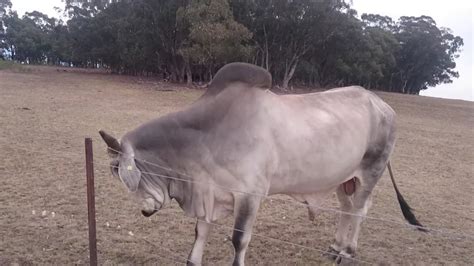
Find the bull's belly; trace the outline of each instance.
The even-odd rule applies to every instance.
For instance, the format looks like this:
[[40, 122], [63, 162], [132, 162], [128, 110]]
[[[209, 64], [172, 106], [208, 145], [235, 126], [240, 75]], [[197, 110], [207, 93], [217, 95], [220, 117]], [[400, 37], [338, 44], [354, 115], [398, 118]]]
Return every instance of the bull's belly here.
[[271, 176], [269, 194], [310, 194], [322, 192], [330, 190], [359, 174], [360, 163], [364, 154], [363, 152], [359, 152], [348, 155], [342, 156], [333, 155], [329, 158], [322, 156], [313, 156], [314, 160], [303, 159], [297, 160], [289, 160], [285, 163], [281, 163], [276, 172]]

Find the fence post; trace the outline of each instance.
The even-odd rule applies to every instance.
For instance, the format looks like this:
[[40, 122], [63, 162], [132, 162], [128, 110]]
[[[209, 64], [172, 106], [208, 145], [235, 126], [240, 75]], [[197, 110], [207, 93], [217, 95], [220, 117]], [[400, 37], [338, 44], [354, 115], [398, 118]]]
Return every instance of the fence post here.
[[87, 190], [88, 219], [89, 239], [90, 263], [91, 266], [97, 266], [97, 256], [96, 233], [95, 203], [94, 178], [93, 157], [93, 153], [92, 138], [86, 138], [85, 141], [86, 170]]

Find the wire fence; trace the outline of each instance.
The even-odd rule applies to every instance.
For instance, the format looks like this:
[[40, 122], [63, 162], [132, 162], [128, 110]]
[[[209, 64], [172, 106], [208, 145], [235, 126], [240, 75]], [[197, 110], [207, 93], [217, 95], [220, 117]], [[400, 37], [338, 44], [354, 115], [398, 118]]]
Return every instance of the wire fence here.
[[[456, 238], [467, 238], [474, 239], [474, 235], [464, 232], [455, 232], [452, 230], [413, 225], [406, 223], [373, 216], [356, 214], [339, 210], [334, 208], [324, 207], [317, 205], [301, 202], [289, 199], [272, 198], [281, 201], [288, 202], [292, 204], [296, 204], [301, 206], [310, 207], [320, 210], [334, 212], [334, 213], [360, 217], [366, 219], [379, 221], [396, 225], [408, 227], [414, 229], [428, 230], [428, 231]], [[166, 171], [173, 172], [181, 176], [187, 177], [188, 179], [165, 175], [133, 169], [128, 171], [139, 171], [140, 173], [163, 178], [178, 181], [202, 185], [206, 185], [223, 190], [224, 191], [259, 197], [262, 199], [266, 199], [270, 197], [269, 195], [258, 193], [242, 191], [237, 189], [230, 188], [210, 182], [193, 180], [193, 177], [185, 173], [154, 163], [134, 157], [128, 157], [135, 159], [135, 160], [161, 169]], [[109, 147], [108, 148], [109, 150], [121, 154], [121, 157], [125, 155], [123, 152], [115, 150]], [[114, 167], [114, 166], [102, 164], [104, 166]]]
[[[195, 180], [191, 175], [154, 163], [134, 157], [132, 158], [138, 162], [139, 162], [154, 166], [160, 169], [177, 174], [179, 177], [166, 175], [150, 172], [142, 171], [138, 169], [126, 169], [129, 171], [138, 171], [142, 174], [178, 181], [209, 186], [229, 192], [242, 194], [259, 197], [262, 199], [266, 199], [270, 197], [265, 194], [243, 191], [236, 189], [225, 187], [215, 183]], [[474, 236], [467, 233], [449, 232], [445, 229], [439, 229], [416, 226], [407, 223], [403, 223], [378, 217], [374, 217], [366, 215], [359, 215], [331, 208], [324, 207], [317, 205], [313, 205], [296, 201], [284, 199], [276, 199], [279, 200], [306, 207], [310, 206], [324, 211], [330, 211], [339, 214], [343, 214], [361, 217], [367, 219], [375, 220], [383, 222], [405, 226], [416, 229], [426, 229], [426, 230], [447, 236], [457, 238], [469, 238], [474, 239]], [[271, 241], [293, 246], [303, 249], [314, 251], [318, 253], [335, 257], [339, 255], [333, 252], [322, 249], [311, 247], [288, 241], [259, 234], [252, 232], [251, 235], [258, 238], [266, 239]], [[203, 220], [199, 220], [212, 225], [240, 232], [246, 232], [245, 230], [241, 230], [228, 226]], [[361, 264], [376, 264], [376, 262], [371, 262], [357, 258], [346, 258], [352, 261]], [[97, 164], [100, 165], [118, 169], [120, 167], [104, 164]], [[124, 156], [123, 152], [112, 150]]]
[[[307, 250], [316, 252], [319, 254], [336, 257], [340, 254], [320, 248], [311, 247], [289, 241], [276, 238], [256, 233], [252, 231], [251, 233], [252, 237], [254, 237], [294, 247]], [[161, 254], [157, 257], [160, 259], [179, 264], [190, 262], [194, 263], [185, 256], [176, 255], [177, 251], [170, 250], [162, 246], [158, 245], [153, 242], [142, 236], [137, 236], [142, 240], [148, 244], [158, 249], [158, 250], [166, 252], [169, 256], [164, 256]], [[248, 231], [238, 229], [222, 224], [206, 221], [198, 218], [199, 221], [204, 222], [215, 227], [217, 227], [228, 230], [246, 233]], [[361, 259], [362, 258], [347, 257], [345, 258], [351, 261], [356, 262], [362, 265], [367, 264], [369, 265], [377, 263]], [[125, 234], [132, 232], [126, 228], [122, 227], [121, 228]]]
[[[406, 223], [384, 218], [365, 215], [360, 215], [342, 211], [338, 209], [305, 203], [289, 199], [279, 198], [271, 198], [271, 200], [276, 200], [293, 204], [305, 207], [310, 207], [324, 211], [340, 214], [355, 216], [400, 226], [415, 229], [427, 229], [429, 235], [434, 235], [433, 233], [456, 239], [474, 239], [474, 235], [469, 233], [456, 231], [449, 229], [442, 228], [422, 227], [417, 226]], [[139, 173], [182, 182], [187, 182], [200, 185], [205, 185], [225, 191], [259, 197], [263, 200], [271, 197], [261, 193], [248, 192], [226, 187], [212, 182], [200, 181], [194, 180], [192, 176], [182, 172], [154, 163], [134, 157], [132, 158], [138, 161], [153, 166], [166, 171], [174, 173], [181, 177], [172, 176], [159, 174], [151, 172], [140, 171]], [[338, 256], [338, 254], [323, 249], [311, 247], [292, 242], [255, 233], [251, 235], [258, 238], [264, 239], [299, 248], [317, 252], [321, 254], [332, 256]], [[168, 250], [169, 256], [155, 256], [158, 258], [165, 261], [180, 265], [184, 262], [189, 262], [187, 258], [179, 256], [173, 251]], [[232, 227], [216, 223], [200, 220], [214, 226], [241, 232], [246, 232], [243, 230], [236, 229]], [[362, 264], [376, 264], [376, 262], [371, 262], [357, 258], [347, 258], [353, 261]], [[140, 237], [147, 243], [162, 250], [165, 248], [157, 245], [144, 237]], [[94, 162], [94, 165], [109, 167], [114, 168], [119, 168], [109, 164], [105, 164]], [[124, 156], [123, 152], [109, 149]], [[77, 157], [77, 153], [70, 153], [71, 156]], [[22, 149], [28, 152], [38, 152], [26, 149]]]
[[[197, 184], [212, 186], [219, 189], [230, 192], [255, 196], [265, 199], [275, 200], [305, 207], [311, 207], [319, 210], [324, 211], [361, 217], [365, 219], [383, 222], [403, 227], [407, 227], [413, 229], [417, 229], [421, 227], [409, 224], [408, 223], [369, 215], [360, 215], [342, 211], [338, 209], [305, 203], [290, 199], [272, 197], [268, 195], [257, 193], [247, 192], [222, 186], [211, 182], [189, 180], [193, 178], [193, 177], [189, 175], [173, 169], [133, 157], [136, 160], [159, 168], [168, 171], [173, 172], [181, 176], [187, 177], [188, 179], [169, 176], [150, 172], [140, 171], [141, 173], [177, 181], [186, 182]], [[452, 229], [438, 228], [422, 226], [422, 229], [428, 230], [428, 233], [435, 233], [456, 239], [463, 239], [465, 238], [474, 239], [474, 234], [464, 232], [456, 231]], [[26, 152], [32, 152], [39, 153], [44, 155], [44, 153], [35, 150], [27, 149], [20, 149]], [[109, 164], [98, 163], [94, 161], [94, 164], [97, 165], [109, 167], [114, 167]], [[63, 155], [67, 154], [73, 157], [77, 157], [77, 153], [62, 152]], [[124, 156], [123, 152], [112, 149], [109, 146], [108, 149]], [[380, 216], [389, 216], [385, 214], [377, 214]], [[19, 150], [18, 146], [15, 150]], [[48, 154], [49, 157], [52, 154]]]

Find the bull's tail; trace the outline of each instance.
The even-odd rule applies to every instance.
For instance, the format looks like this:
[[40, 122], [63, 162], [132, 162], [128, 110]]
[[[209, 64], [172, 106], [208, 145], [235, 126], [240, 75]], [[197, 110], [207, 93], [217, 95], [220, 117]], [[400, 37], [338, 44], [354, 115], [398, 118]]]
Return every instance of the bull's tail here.
[[390, 160], [387, 165], [392, 183], [396, 192], [397, 198], [404, 217], [409, 223], [410, 224], [416, 226], [417, 229], [424, 232], [428, 231], [416, 218], [411, 208], [403, 197], [398, 188], [394, 179], [393, 174], [391, 167]]

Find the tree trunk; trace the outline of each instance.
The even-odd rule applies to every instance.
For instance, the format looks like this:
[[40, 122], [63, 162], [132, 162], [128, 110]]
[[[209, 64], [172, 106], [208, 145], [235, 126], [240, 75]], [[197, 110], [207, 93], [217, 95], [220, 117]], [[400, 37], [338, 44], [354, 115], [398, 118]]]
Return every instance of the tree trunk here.
[[206, 81], [210, 81], [208, 82], [212, 81], [213, 77], [213, 64], [209, 64], [208, 67], [208, 80]]
[[186, 63], [186, 71], [187, 85], [190, 86], [192, 85], [192, 73], [191, 68], [189, 63]]
[[186, 66], [183, 62], [179, 68], [179, 82], [181, 82], [179, 83], [184, 82], [186, 71]]
[[392, 92], [393, 90], [392, 84], [393, 78], [393, 74], [394, 76], [393, 72], [390, 77], [389, 85], [388, 88], [389, 92]]
[[404, 94], [408, 92], [406, 92], [406, 88], [408, 81], [408, 79], [405, 79], [404, 83], [401, 89], [403, 91], [400, 91]]
[[269, 53], [268, 40], [268, 36], [267, 34], [265, 24], [263, 27], [265, 41], [264, 48], [262, 52], [263, 53], [262, 58], [262, 67], [264, 67], [268, 72], [269, 70]]
[[283, 89], [287, 89], [289, 84], [289, 82], [292, 78], [294, 74], [296, 68], [299, 60], [297, 59], [293, 60], [292, 59], [293, 63], [289, 66], [291, 67], [288, 69], [286, 69], [282, 83], [282, 87]]
[[265, 54], [266, 52], [265, 59], [265, 68], [268, 72], [269, 70], [269, 53], [268, 44], [266, 44], [266, 49]]

